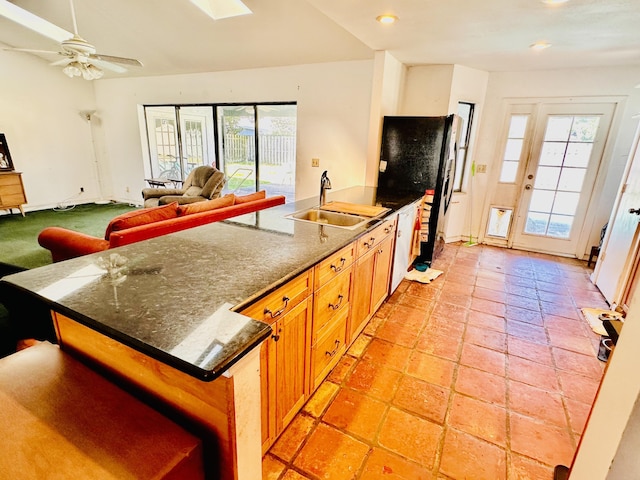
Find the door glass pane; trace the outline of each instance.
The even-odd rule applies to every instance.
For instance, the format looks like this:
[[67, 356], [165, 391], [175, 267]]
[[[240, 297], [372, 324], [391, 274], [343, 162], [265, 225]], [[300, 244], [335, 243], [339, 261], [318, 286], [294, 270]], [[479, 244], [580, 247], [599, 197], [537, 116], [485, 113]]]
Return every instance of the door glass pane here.
[[209, 165], [215, 166], [215, 157], [213, 121], [212, 108], [208, 106], [179, 107], [179, 113], [181, 125], [182, 157], [182, 164], [184, 179], [196, 166]]
[[523, 141], [522, 139], [508, 139], [507, 141], [504, 158], [506, 160], [515, 161], [519, 161], [522, 149]]
[[527, 219], [525, 227], [525, 233], [545, 235], [547, 228], [549, 220], [549, 215], [542, 213], [528, 212]]
[[297, 105], [264, 105], [258, 106], [258, 110], [259, 180], [258, 189], [265, 189], [268, 195], [285, 195], [287, 202], [295, 200], [296, 140]]
[[593, 145], [592, 143], [568, 143], [564, 165], [570, 167], [576, 167], [587, 168]]
[[511, 138], [524, 138], [529, 115], [512, 115], [510, 123], [508, 137]]
[[600, 117], [596, 116], [590, 116], [586, 117], [576, 117], [571, 130], [571, 141], [593, 143], [597, 133]]
[[561, 141], [565, 142], [569, 140], [573, 118], [573, 117], [550, 116], [548, 121], [544, 139], [546, 141]]
[[539, 167], [537, 173], [535, 181], [535, 189], [546, 189], [555, 190], [557, 186], [561, 171], [561, 168], [557, 167]]
[[534, 188], [531, 193], [524, 233], [540, 235], [556, 238], [569, 239], [575, 215], [577, 211], [594, 141], [596, 135], [600, 117], [592, 116], [549, 116], [534, 182]]
[[534, 190], [530, 203], [530, 211], [545, 212], [551, 212], [555, 195], [553, 191], [543, 190]]
[[500, 182], [507, 183], [515, 183], [516, 179], [520, 160], [522, 156], [527, 123], [529, 118], [529, 115], [511, 115], [507, 141], [505, 146], [505, 150], [502, 161], [502, 165], [500, 177]]
[[175, 109], [172, 107], [146, 107], [145, 112], [147, 127], [151, 176], [154, 178], [159, 178], [181, 180], [179, 159]]
[[559, 191], [560, 190], [577, 192], [581, 191], [586, 169], [570, 168], [566, 169], [562, 169], [562, 172], [558, 186]]
[[221, 166], [227, 180], [225, 190], [241, 195], [257, 191], [256, 174], [255, 131], [255, 119], [253, 106], [234, 105], [236, 106], [221, 106], [217, 108], [219, 135], [219, 147]]
[[563, 157], [564, 157], [566, 148], [567, 148], [565, 143], [551, 142], [544, 142], [543, 145], [539, 163], [539, 165], [558, 166], [562, 165]]
[[503, 164], [500, 178], [500, 182], [508, 183], [512, 183], [515, 181], [517, 174], [519, 162], [515, 161], [504, 161]]
[[580, 195], [579, 193], [566, 192], [557, 192], [556, 194], [555, 201], [553, 207], [550, 211], [557, 214], [574, 215], [577, 210], [578, 205], [579, 201]]
[[573, 216], [551, 215], [548, 229], [547, 236], [559, 238], [569, 238], [572, 224], [573, 222]]

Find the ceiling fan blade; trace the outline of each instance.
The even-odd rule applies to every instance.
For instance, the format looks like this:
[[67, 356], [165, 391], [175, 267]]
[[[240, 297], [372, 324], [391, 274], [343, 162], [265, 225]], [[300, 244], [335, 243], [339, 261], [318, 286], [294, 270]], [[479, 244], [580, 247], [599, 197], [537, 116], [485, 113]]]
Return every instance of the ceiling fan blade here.
[[57, 55], [64, 54], [58, 51], [42, 50], [33, 49], [19, 48], [6, 48], [3, 50], [9, 51], [13, 51], [30, 53], [45, 54], [55, 54]]
[[116, 63], [134, 66], [144, 66], [140, 61], [136, 59], [106, 55], [96, 53], [89, 56], [91, 59], [95, 59], [100, 60], [105, 62]]
[[51, 63], [48, 65], [53, 66], [65, 66], [75, 60], [71, 57], [69, 57]]
[[114, 64], [110, 62], [99, 59], [92, 56], [89, 60], [89, 62], [100, 68], [118, 73], [123, 73], [127, 72], [127, 69], [119, 65]]
[[0, 15], [5, 17], [33, 31], [58, 42], [61, 42], [72, 37], [73, 34], [35, 15], [28, 11], [21, 8], [6, 0], [0, 0]]

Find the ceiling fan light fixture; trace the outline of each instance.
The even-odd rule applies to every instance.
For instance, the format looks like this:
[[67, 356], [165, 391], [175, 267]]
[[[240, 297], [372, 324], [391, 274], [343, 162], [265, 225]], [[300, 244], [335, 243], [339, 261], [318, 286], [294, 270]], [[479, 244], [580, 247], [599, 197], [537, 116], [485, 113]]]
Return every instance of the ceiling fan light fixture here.
[[96, 80], [102, 77], [104, 73], [101, 69], [92, 64], [85, 64], [82, 70], [82, 75], [85, 80]]
[[63, 68], [62, 72], [71, 78], [72, 78], [76, 76], [81, 76], [82, 74], [81, 67], [82, 67], [80, 63], [76, 61], [72, 61], [74, 62], [71, 62]]
[[377, 21], [382, 24], [391, 24], [395, 23], [398, 19], [398, 17], [394, 15], [390, 14], [384, 14], [377, 17], [376, 16], [376, 21]]
[[254, 13], [240, 0], [192, 0], [190, 1], [209, 16], [215, 20]]

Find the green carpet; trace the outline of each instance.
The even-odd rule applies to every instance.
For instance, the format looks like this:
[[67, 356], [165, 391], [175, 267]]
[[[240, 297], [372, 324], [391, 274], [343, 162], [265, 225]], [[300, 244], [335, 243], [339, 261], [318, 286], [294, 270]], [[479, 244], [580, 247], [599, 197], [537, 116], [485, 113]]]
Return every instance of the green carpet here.
[[7, 215], [0, 215], [0, 262], [11, 264], [30, 269], [52, 263], [50, 252], [37, 244], [37, 235], [47, 226], [58, 226], [102, 238], [109, 222], [113, 217], [138, 208], [129, 204], [115, 203], [100, 205], [92, 203], [74, 206], [74, 208], [62, 211], [46, 210], [27, 212], [24, 218], [19, 214]]

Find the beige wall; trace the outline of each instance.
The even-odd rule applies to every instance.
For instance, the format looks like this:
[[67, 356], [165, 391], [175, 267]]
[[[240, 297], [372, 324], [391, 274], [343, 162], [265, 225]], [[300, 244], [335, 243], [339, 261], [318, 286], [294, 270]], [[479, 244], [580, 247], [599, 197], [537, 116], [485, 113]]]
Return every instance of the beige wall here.
[[[356, 61], [216, 73], [104, 80], [96, 83], [96, 104], [103, 120], [105, 144], [102, 161], [109, 165], [114, 197], [119, 199], [138, 198], [140, 190], [144, 186], [143, 149], [147, 149], [140, 138], [138, 107], [144, 104], [203, 103], [297, 101], [298, 107], [296, 194], [299, 199], [317, 195], [322, 170], [328, 170], [334, 190], [357, 184], [364, 184], [368, 143], [373, 61]], [[311, 158], [320, 158], [320, 168], [311, 167]], [[132, 194], [127, 194], [127, 186]]]
[[[89, 125], [80, 115], [80, 111], [95, 110], [93, 84], [84, 80], [67, 78], [60, 69], [48, 65], [46, 61], [25, 53], [3, 51], [0, 43], [0, 132], [5, 134], [15, 168], [22, 173], [28, 201], [27, 210], [52, 207], [65, 200], [81, 203], [95, 200], [99, 195], [95, 175], [95, 165]], [[80, 187], [84, 187], [86, 193], [76, 197]]]

